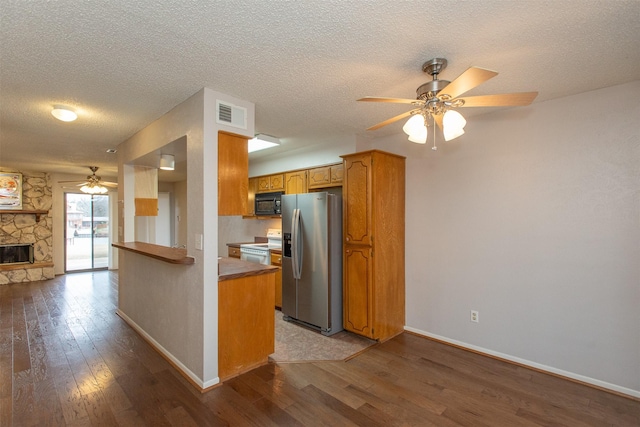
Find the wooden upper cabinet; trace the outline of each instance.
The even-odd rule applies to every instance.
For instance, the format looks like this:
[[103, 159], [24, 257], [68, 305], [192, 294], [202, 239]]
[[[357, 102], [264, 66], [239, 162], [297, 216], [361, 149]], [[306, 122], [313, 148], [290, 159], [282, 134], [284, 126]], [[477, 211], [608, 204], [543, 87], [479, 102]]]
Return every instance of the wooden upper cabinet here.
[[350, 244], [355, 244], [372, 245], [372, 239], [372, 172], [371, 168], [372, 164], [372, 156], [368, 155], [353, 155], [345, 157], [344, 166], [345, 179], [343, 185], [343, 201], [344, 209], [343, 226], [345, 243]]
[[248, 178], [248, 187], [247, 210], [247, 215], [251, 216], [255, 214], [255, 196], [257, 189], [258, 178]]
[[334, 185], [342, 185], [343, 181], [344, 169], [344, 164], [342, 163], [340, 164], [331, 166], [331, 184]]
[[256, 192], [259, 193], [269, 192], [284, 191], [284, 174], [282, 173], [266, 176], [262, 176], [257, 178], [257, 188]]
[[325, 187], [330, 184], [330, 180], [331, 176], [330, 171], [330, 166], [326, 166], [308, 170], [310, 171], [308, 176], [309, 180], [308, 188], [320, 188]]
[[338, 186], [342, 185], [343, 179], [343, 172], [344, 170], [342, 162], [341, 164], [332, 165], [310, 169], [308, 172], [308, 182], [309, 180], [308, 188], [310, 189], [330, 187]]
[[248, 139], [245, 137], [224, 132], [218, 132], [218, 215], [246, 215], [248, 211], [247, 207], [248, 195]]
[[307, 193], [307, 171], [303, 170], [305, 171], [289, 172], [285, 174], [285, 194], [294, 194]]

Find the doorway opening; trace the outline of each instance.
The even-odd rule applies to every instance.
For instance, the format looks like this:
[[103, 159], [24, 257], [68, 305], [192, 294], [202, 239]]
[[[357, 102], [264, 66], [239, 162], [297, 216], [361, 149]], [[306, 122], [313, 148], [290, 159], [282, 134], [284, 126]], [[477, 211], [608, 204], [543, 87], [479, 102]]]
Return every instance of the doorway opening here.
[[109, 209], [109, 196], [105, 195], [70, 193], [65, 193], [65, 272], [72, 272], [98, 270], [104, 270], [108, 268], [109, 258], [109, 230], [110, 226]]

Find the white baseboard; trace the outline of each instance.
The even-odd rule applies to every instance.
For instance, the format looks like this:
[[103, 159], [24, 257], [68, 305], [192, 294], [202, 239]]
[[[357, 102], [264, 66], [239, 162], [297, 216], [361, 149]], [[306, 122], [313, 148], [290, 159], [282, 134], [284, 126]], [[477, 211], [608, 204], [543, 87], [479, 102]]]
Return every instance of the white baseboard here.
[[203, 390], [205, 390], [215, 385], [220, 383], [219, 376], [213, 379], [205, 382], [184, 365], [181, 361], [174, 356], [138, 325], [133, 320], [120, 310], [118, 308], [115, 313], [120, 317], [133, 329], [147, 341], [179, 370], [192, 381], [192, 382]]
[[516, 357], [459, 341], [451, 339], [407, 326], [404, 326], [405, 330], [413, 333], [474, 351], [480, 353], [533, 368], [542, 371], [571, 379], [622, 394], [637, 398], [640, 398], [640, 391], [620, 386], [577, 374]]

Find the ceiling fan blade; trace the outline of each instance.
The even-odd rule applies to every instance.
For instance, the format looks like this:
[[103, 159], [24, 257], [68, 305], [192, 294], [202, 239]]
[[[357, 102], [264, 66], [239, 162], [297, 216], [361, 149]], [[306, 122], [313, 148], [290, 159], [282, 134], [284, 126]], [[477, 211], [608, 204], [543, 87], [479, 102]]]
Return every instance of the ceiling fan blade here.
[[414, 109], [391, 118], [377, 124], [371, 127], [367, 128], [367, 130], [376, 130], [382, 127], [402, 119], [420, 111], [419, 109]]
[[450, 99], [454, 99], [484, 82], [496, 76], [498, 73], [494, 71], [478, 67], [471, 67], [463, 73], [441, 90], [438, 94], [439, 96], [445, 94], [450, 96]]
[[86, 184], [89, 182], [87, 181], [74, 180], [70, 180], [68, 181], [58, 181], [59, 184], [72, 183], [80, 185]]
[[101, 181], [100, 184], [106, 186], [113, 187], [117, 187], [118, 185], [117, 183], [113, 182]]
[[493, 95], [475, 96], [463, 98], [457, 98], [464, 101], [464, 105], [460, 107], [480, 107], [503, 106], [522, 106], [529, 105], [537, 96], [539, 92], [524, 92], [520, 93], [500, 94]]
[[419, 105], [423, 105], [424, 101], [413, 99], [390, 98], [384, 97], [365, 97], [357, 100], [357, 101], [374, 102], [399, 103]]

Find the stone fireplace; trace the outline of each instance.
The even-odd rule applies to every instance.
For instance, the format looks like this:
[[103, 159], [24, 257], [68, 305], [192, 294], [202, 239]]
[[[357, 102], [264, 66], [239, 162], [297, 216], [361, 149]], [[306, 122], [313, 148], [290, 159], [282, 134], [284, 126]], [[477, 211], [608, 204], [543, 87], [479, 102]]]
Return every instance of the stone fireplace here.
[[[52, 251], [53, 239], [53, 224], [50, 212], [52, 205], [52, 188], [49, 174], [45, 173], [18, 171], [2, 169], [3, 172], [21, 172], [23, 177], [22, 188], [22, 210], [0, 210], [0, 249], [8, 254], [4, 261], [0, 261], [0, 285], [51, 279], [55, 277]], [[18, 256], [15, 250], [3, 249], [9, 247], [22, 247]], [[23, 260], [25, 254], [26, 250], [27, 261], [14, 261], [18, 259]]]

